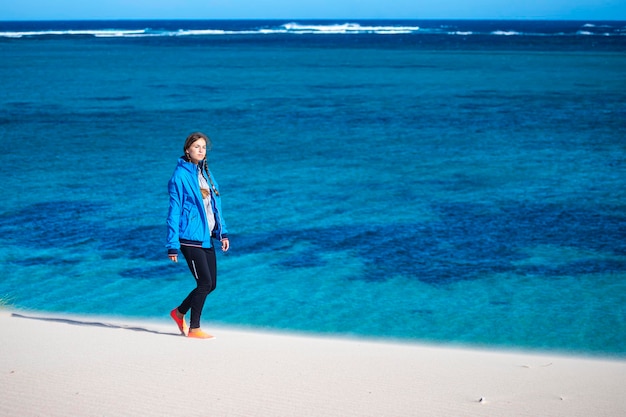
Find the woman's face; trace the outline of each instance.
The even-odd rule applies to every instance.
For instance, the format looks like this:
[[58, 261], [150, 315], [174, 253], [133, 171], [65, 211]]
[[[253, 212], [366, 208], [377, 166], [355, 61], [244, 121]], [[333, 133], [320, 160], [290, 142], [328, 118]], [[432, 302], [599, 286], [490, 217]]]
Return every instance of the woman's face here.
[[187, 153], [191, 162], [197, 164], [205, 158], [206, 154], [206, 141], [201, 138], [192, 143], [187, 149]]

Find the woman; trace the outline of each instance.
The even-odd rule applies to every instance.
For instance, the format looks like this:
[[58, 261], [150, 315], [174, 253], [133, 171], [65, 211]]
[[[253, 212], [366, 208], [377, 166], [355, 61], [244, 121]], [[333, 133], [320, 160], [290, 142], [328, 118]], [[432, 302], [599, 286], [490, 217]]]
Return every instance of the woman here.
[[[220, 240], [222, 252], [229, 249], [226, 225], [223, 220], [221, 209], [221, 201], [218, 186], [208, 167], [206, 155], [211, 143], [208, 137], [202, 133], [196, 132], [188, 136], [184, 145], [184, 154], [180, 159], [168, 184], [169, 196], [169, 209], [167, 221], [168, 232], [166, 245], [169, 258], [174, 262], [178, 262], [178, 250], [182, 252], [196, 281], [196, 287], [177, 308], [169, 312], [182, 334], [192, 338], [210, 339], [214, 337], [200, 329], [200, 319], [206, 298], [216, 287], [216, 258], [212, 238]], [[189, 329], [185, 320], [185, 315], [191, 309]]]

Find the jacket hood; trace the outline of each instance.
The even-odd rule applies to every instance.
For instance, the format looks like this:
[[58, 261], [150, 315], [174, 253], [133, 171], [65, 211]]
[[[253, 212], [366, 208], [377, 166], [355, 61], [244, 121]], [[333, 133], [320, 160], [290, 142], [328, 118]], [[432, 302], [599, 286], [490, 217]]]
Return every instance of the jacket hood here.
[[198, 170], [198, 165], [188, 161], [183, 157], [178, 158], [178, 164], [177, 166], [182, 168], [192, 173], [194, 173]]

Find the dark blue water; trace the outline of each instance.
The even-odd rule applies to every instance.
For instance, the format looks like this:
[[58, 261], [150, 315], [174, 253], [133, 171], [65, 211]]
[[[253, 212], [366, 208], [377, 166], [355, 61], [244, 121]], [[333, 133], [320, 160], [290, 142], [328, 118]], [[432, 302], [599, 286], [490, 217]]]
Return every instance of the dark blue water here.
[[221, 186], [225, 214], [231, 233], [232, 251], [219, 257], [218, 287], [205, 306], [205, 326], [216, 323], [441, 342], [624, 355], [626, 343], [626, 22], [442, 21], [279, 22], [271, 21], [119, 21], [111, 22], [0, 22], [0, 165], [3, 201], [0, 212], [0, 298], [16, 308], [69, 313], [164, 318], [194, 284], [184, 264], [170, 264], [165, 249], [166, 186], [188, 132], [204, 130], [214, 141], [209, 163]]

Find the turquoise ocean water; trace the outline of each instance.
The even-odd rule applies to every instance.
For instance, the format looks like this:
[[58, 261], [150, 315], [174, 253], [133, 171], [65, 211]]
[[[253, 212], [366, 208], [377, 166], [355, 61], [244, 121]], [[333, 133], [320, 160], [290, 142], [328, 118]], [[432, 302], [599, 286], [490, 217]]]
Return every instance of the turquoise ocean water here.
[[208, 299], [203, 318], [205, 327], [215, 324], [482, 346], [543, 349], [624, 356], [626, 347], [626, 22], [442, 21], [119, 21], [111, 22], [0, 22], [0, 161], [2, 204], [0, 211], [0, 299], [22, 310], [164, 319], [194, 285], [185, 263], [169, 263], [164, 249], [167, 184], [188, 133], [201, 129], [214, 139], [209, 163], [221, 186], [224, 210], [231, 234], [231, 252], [218, 256], [218, 288]]

